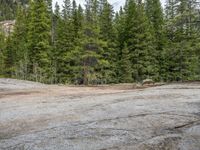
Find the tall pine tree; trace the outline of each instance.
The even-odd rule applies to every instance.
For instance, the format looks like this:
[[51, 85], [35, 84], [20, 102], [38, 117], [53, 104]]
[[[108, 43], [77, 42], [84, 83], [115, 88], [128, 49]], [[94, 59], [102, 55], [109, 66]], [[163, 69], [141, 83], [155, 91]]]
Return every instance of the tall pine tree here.
[[18, 5], [18, 7], [16, 21], [13, 33], [11, 37], [11, 38], [13, 45], [12, 49], [15, 53], [15, 63], [14, 61], [15, 74], [16, 78], [25, 79], [29, 78], [28, 77], [28, 64], [29, 62], [28, 57], [27, 32], [28, 23], [27, 20], [27, 15], [26, 11], [22, 6]]
[[51, 20], [49, 19], [48, 8], [47, 2], [46, 2], [42, 0], [35, 0], [30, 2], [30, 21], [28, 27], [29, 27], [28, 32], [28, 45], [29, 53], [28, 51], [30, 62], [29, 67], [29, 71], [32, 75], [31, 79], [36, 81], [45, 82], [49, 83], [50, 69], [50, 61], [49, 56], [51, 51], [51, 47], [50, 43], [51, 39], [50, 32], [51, 34]]
[[100, 1], [100, 14], [99, 18], [100, 34], [100, 39], [105, 42], [102, 43], [103, 53], [100, 55], [103, 55], [104, 59], [106, 62], [102, 71], [104, 80], [105, 80], [104, 83], [107, 83], [116, 82], [117, 76], [116, 78], [117, 61], [116, 40], [116, 36], [113, 23], [114, 12], [112, 6], [106, 1], [108, 0], [104, 0]]
[[159, 72], [159, 80], [161, 80], [164, 73], [163, 67], [164, 63], [165, 60], [163, 55], [166, 43], [166, 40], [164, 32], [164, 16], [160, 0], [146, 0], [145, 7], [147, 16], [153, 28], [153, 30], [155, 37], [155, 43], [156, 52], [155, 50], [156, 56], [156, 58], [158, 62]]
[[127, 46], [131, 56], [132, 69], [133, 73], [133, 79], [136, 81], [140, 81], [146, 78], [150, 78], [157, 79], [158, 75], [158, 70], [156, 56], [155, 46], [154, 44], [155, 40], [153, 32], [152, 27], [149, 23], [149, 21], [145, 13], [144, 4], [140, 1], [139, 0], [136, 4], [133, 0], [129, 0], [127, 3], [125, 10], [126, 17], [125, 24], [125, 41], [127, 44]]

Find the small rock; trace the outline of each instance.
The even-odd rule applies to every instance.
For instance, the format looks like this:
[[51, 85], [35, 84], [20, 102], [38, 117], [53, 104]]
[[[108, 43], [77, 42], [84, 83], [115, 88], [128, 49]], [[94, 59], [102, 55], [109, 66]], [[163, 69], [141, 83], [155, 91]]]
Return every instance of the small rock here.
[[151, 85], [155, 83], [152, 79], [145, 79], [144, 81], [143, 79], [142, 85]]

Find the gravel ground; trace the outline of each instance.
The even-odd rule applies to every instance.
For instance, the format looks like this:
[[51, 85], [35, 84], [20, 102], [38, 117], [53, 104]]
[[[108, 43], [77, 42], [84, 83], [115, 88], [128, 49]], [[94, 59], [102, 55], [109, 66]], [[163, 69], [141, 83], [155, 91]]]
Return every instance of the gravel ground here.
[[80, 87], [50, 86], [24, 81], [0, 79], [0, 150], [109, 150], [200, 150], [200, 83], [174, 84], [148, 88], [142, 89], [117, 89], [109, 87]]

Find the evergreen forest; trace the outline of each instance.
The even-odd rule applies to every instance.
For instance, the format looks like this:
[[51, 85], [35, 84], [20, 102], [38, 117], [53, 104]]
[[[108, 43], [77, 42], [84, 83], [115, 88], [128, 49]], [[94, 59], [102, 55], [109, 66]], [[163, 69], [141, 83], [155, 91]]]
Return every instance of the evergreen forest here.
[[32, 0], [26, 1], [1, 0], [0, 5], [0, 21], [7, 20], [16, 20], [13, 32], [7, 36], [3, 33], [3, 28], [0, 28], [0, 77], [13, 78], [34, 81], [51, 84], [82, 84], [87, 85], [108, 84], [141, 82], [145, 79], [151, 79], [157, 82], [187, 81], [200, 80], [200, 2], [197, 0], [167, 0], [165, 8], [162, 8], [160, 0], [126, 0], [125, 5], [121, 7], [119, 11], [115, 11], [112, 5], [106, 0], [85, 0], [85, 6], [78, 5], [75, 0], [65, 0], [62, 7], [57, 4], [52, 7], [52, 0]]

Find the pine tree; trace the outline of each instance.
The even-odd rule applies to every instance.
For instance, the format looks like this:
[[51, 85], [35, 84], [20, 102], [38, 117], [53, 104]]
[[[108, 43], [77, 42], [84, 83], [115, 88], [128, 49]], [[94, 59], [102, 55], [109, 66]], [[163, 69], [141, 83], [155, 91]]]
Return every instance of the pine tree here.
[[27, 65], [28, 61], [27, 54], [27, 21], [26, 10], [19, 4], [17, 8], [17, 15], [13, 33], [11, 33], [7, 39], [5, 51], [4, 53], [5, 57], [5, 72], [7, 77], [13, 77], [22, 79], [26, 79], [27, 75]]
[[55, 10], [54, 13], [55, 11], [54, 15], [57, 17], [61, 16], [60, 15], [60, 7], [58, 3], [59, 2], [56, 2], [55, 6]]
[[146, 0], [146, 4], [145, 2], [146, 8], [145, 6], [147, 16], [151, 24], [152, 24], [153, 30], [155, 37], [156, 58], [158, 62], [159, 70], [159, 78], [162, 78], [162, 76], [164, 73], [163, 69], [163, 65], [165, 60], [163, 55], [166, 43], [166, 41], [164, 33], [164, 16], [162, 11], [162, 7], [160, 1], [161, 0]]
[[74, 41], [76, 37], [77, 39], [78, 35], [79, 29], [78, 23], [79, 24], [78, 16], [78, 12], [77, 5], [75, 0], [73, 0], [72, 5], [72, 21], [73, 31], [73, 35]]
[[73, 46], [72, 50], [69, 54], [70, 62], [71, 73], [70, 80], [71, 83], [78, 84], [82, 83], [82, 63], [81, 58], [83, 54], [82, 52], [83, 48], [82, 46], [83, 42], [83, 34], [84, 36], [83, 29], [84, 17], [83, 10], [81, 6], [81, 5], [78, 6], [78, 8], [75, 0], [73, 0], [72, 5], [72, 15], [71, 19], [72, 27], [71, 29], [72, 33], [72, 42]]
[[84, 35], [83, 31], [84, 17], [83, 10], [80, 4], [78, 7], [78, 9], [75, 1], [73, 1], [72, 6], [72, 15], [71, 20], [72, 26], [71, 30], [72, 36], [72, 46], [73, 44], [72, 50], [68, 54], [68, 58], [70, 61], [70, 78], [69, 76], [70, 83], [77, 84], [82, 84], [83, 82], [83, 69], [82, 65], [83, 47]]
[[[168, 81], [171, 80], [175, 80], [174, 78], [175, 70], [177, 70], [175, 66], [175, 64], [177, 64], [178, 63], [174, 61], [177, 60], [179, 60], [174, 56], [178, 56], [177, 50], [176, 48], [177, 46], [178, 45], [173, 42], [175, 38], [175, 34], [173, 25], [173, 21], [175, 17], [177, 14], [177, 0], [167, 0], [166, 5], [165, 11], [166, 17], [166, 27], [167, 43], [167, 47], [164, 53], [165, 58], [164, 69], [165, 74], [163, 75], [164, 79]], [[171, 49], [173, 46], [173, 50]]]
[[114, 17], [113, 12], [114, 14], [112, 6], [107, 2], [106, 1], [102, 7], [102, 11], [100, 12], [100, 16], [99, 20], [100, 24], [100, 33], [102, 37], [103, 40], [107, 40], [112, 38], [116, 38], [114, 37], [113, 24], [113, 15]]
[[71, 1], [69, 0], [64, 0], [64, 3], [62, 12], [64, 20], [68, 20], [71, 16], [71, 8], [72, 10], [71, 5]]
[[47, 10], [48, 16], [50, 19], [51, 33], [51, 45], [53, 45], [54, 41], [54, 27], [53, 24], [54, 26], [53, 21], [54, 21], [53, 18], [54, 20], [53, 16], [54, 18], [53, 13], [52, 0], [46, 0]]
[[80, 4], [79, 4], [77, 12], [77, 20], [78, 22], [77, 26], [79, 26], [79, 31], [81, 32], [83, 28], [83, 22], [84, 18], [83, 9]]
[[30, 21], [28, 27], [29, 27], [28, 32], [28, 45], [29, 53], [28, 51], [30, 62], [29, 71], [32, 75], [32, 80], [43, 82], [49, 82], [48, 77], [49, 79], [50, 73], [49, 69], [50, 65], [49, 55], [51, 51], [51, 46], [50, 44], [51, 38], [50, 34], [51, 30], [50, 20], [49, 17], [47, 4], [45, 1], [41, 0], [37, 0], [35, 1], [31, 1], [30, 4]]
[[156, 66], [157, 62], [155, 57], [156, 55], [154, 43], [154, 36], [151, 25], [149, 25], [149, 21], [146, 15], [145, 14], [144, 5], [143, 3], [139, 1], [137, 5], [133, 0], [129, 0], [127, 4], [126, 12], [125, 39], [126, 40], [128, 49], [131, 54], [131, 58], [133, 73], [133, 79], [137, 81], [140, 81], [146, 78], [150, 78], [157, 79], [158, 73], [158, 67]]
[[126, 22], [125, 19], [126, 21], [126, 16], [124, 11], [122, 7], [121, 6], [119, 13], [116, 14], [115, 19], [115, 27], [117, 34], [118, 48], [121, 49], [123, 48], [125, 40], [125, 26]]
[[56, 1], [55, 8], [53, 15], [52, 31], [53, 41], [53, 45], [55, 48], [55, 42], [57, 39], [57, 34], [58, 36], [57, 32], [57, 28], [60, 18], [61, 20], [60, 7]]
[[105, 63], [105, 65], [102, 71], [105, 82], [106, 83], [116, 82], [116, 75], [117, 63], [116, 65], [117, 60], [116, 41], [116, 36], [114, 28], [113, 23], [114, 12], [112, 7], [106, 0], [102, 0], [100, 4], [101, 4], [100, 11], [99, 19], [100, 33], [100, 38], [103, 42], [104, 41], [102, 46], [103, 50], [101, 55], [103, 55], [104, 59], [107, 63]]
[[83, 21], [84, 17], [83, 14], [83, 10], [81, 6], [81, 5], [78, 6], [78, 8], [75, 0], [73, 0], [72, 7], [73, 5], [72, 10], [72, 23], [73, 39], [73, 44], [76, 46], [78, 43], [79, 38], [83, 28]]
[[18, 6], [16, 21], [13, 33], [11, 37], [11, 38], [13, 45], [12, 49], [15, 53], [15, 63], [14, 61], [15, 74], [16, 78], [25, 79], [27, 79], [28, 75], [27, 69], [28, 65], [28, 59], [27, 36], [27, 21], [26, 10], [19, 5]]
[[51, 73], [52, 71], [51, 79], [51, 83], [58, 83], [57, 71], [58, 67], [57, 64], [57, 60], [56, 51], [57, 51], [56, 47], [56, 43], [58, 40], [59, 39], [58, 34], [58, 29], [59, 23], [61, 19], [60, 7], [56, 1], [54, 13], [52, 15], [52, 34], [51, 32], [52, 40], [52, 46], [51, 57], [50, 55], [51, 59]]
[[84, 33], [83, 40], [83, 53], [82, 57], [83, 71], [83, 82], [85, 85], [89, 84], [102, 83], [103, 81], [103, 76], [101, 72], [103, 69], [106, 64], [107, 66], [107, 61], [103, 60], [102, 55], [103, 50], [101, 46], [102, 42], [103, 42], [99, 37], [100, 27], [99, 29], [98, 14], [98, 4], [97, 0], [86, 0], [86, 5], [84, 26], [83, 33]]
[[169, 41], [168, 42], [168, 51], [166, 52], [166, 56], [168, 60], [172, 59], [171, 61], [167, 62], [167, 69], [166, 71], [168, 75], [168, 80], [183, 80], [194, 79], [196, 75], [195, 75], [198, 69], [196, 69], [198, 65], [198, 57], [195, 52], [194, 45], [196, 44], [197, 34], [195, 22], [195, 11], [196, 13], [195, 7], [196, 3], [195, 1], [177, 0], [176, 2], [172, 3], [172, 1], [168, 1], [168, 5], [166, 8], [166, 12], [168, 12], [167, 17], [167, 33]]
[[126, 43], [125, 38], [125, 31], [126, 33], [125, 26], [125, 13], [122, 7], [121, 7], [119, 12], [116, 13], [114, 21], [114, 27], [116, 34], [116, 50], [117, 56], [115, 58], [117, 59], [116, 64], [117, 65], [116, 70], [116, 74], [117, 84], [120, 80], [120, 77], [122, 73], [121, 72], [120, 61], [122, 57], [122, 50], [124, 47], [124, 43]]
[[63, 83], [71, 83], [71, 79], [73, 78], [73, 67], [71, 67], [72, 59], [72, 58], [71, 54], [74, 49], [75, 45], [74, 44], [74, 34], [72, 18], [72, 7], [71, 2], [70, 0], [66, 0], [65, 2], [64, 0], [64, 6], [62, 11], [62, 15], [58, 21], [58, 24], [56, 29], [57, 33], [57, 38], [55, 42], [55, 54], [54, 56], [56, 59], [57, 72], [58, 82]]

